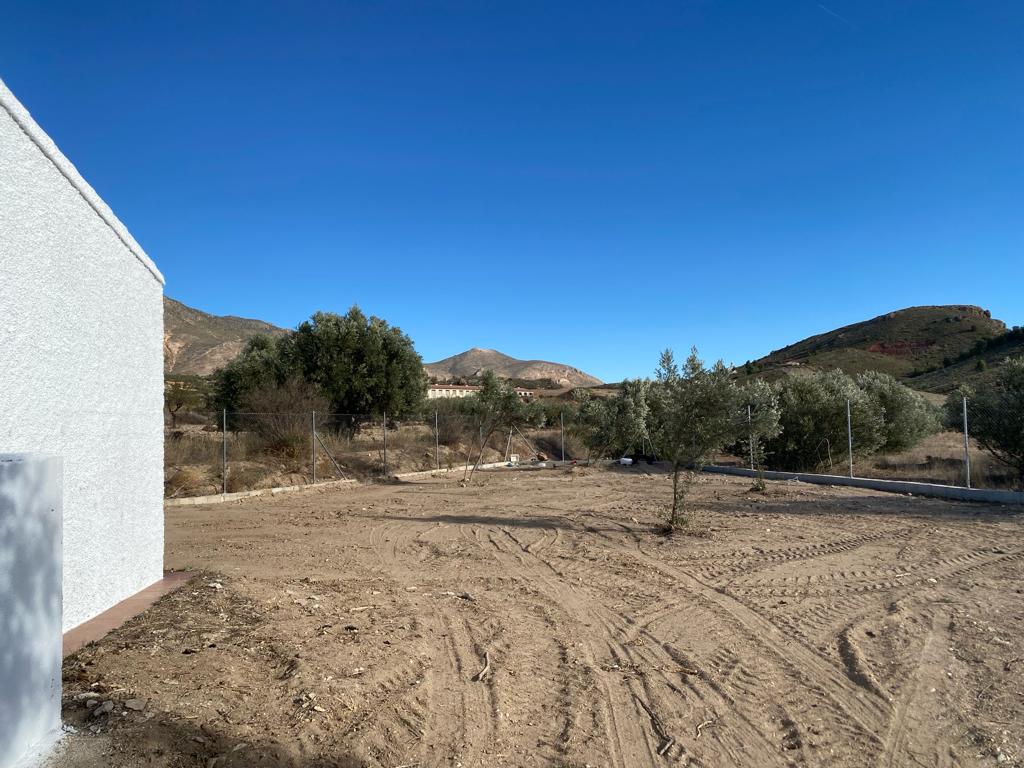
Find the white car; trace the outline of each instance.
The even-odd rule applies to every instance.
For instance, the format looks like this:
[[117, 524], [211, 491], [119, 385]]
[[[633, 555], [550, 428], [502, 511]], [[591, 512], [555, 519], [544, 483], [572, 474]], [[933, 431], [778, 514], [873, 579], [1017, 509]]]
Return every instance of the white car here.
[[624, 457], [619, 458], [618, 463], [623, 466], [632, 466], [634, 463], [634, 459], [629, 457]]

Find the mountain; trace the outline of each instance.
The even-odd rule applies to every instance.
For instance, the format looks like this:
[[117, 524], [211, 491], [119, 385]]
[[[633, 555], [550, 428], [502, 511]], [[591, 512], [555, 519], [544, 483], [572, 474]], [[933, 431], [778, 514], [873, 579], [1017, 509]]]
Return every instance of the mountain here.
[[491, 370], [500, 377], [507, 378], [529, 380], [550, 379], [559, 385], [567, 387], [592, 386], [602, 384], [601, 380], [583, 372], [576, 368], [564, 364], [538, 360], [520, 360], [491, 349], [473, 348], [462, 353], [437, 362], [426, 364], [425, 369], [428, 376], [443, 380], [456, 377], [469, 378], [479, 376], [485, 370]]
[[1024, 346], [1001, 320], [993, 319], [988, 310], [968, 305], [911, 307], [813, 336], [776, 351], [752, 363], [754, 369], [768, 378], [808, 369], [841, 369], [852, 375], [870, 369], [888, 373], [923, 391], [944, 392], [971, 378], [980, 358], [989, 363], [1014, 353], [1014, 348], [1024, 352]]
[[197, 310], [164, 296], [164, 375], [207, 375], [236, 356], [251, 336], [262, 335], [278, 336], [288, 332], [263, 321], [230, 316], [218, 316]]

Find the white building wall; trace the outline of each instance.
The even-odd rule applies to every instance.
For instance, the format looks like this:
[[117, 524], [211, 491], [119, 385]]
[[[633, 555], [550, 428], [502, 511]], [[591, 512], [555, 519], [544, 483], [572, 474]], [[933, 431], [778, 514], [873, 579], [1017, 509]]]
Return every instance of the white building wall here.
[[163, 557], [162, 454], [163, 363], [162, 276], [126, 230], [0, 81], [0, 452], [56, 454], [62, 458], [64, 477], [63, 559], [64, 630], [70, 629], [161, 578]]

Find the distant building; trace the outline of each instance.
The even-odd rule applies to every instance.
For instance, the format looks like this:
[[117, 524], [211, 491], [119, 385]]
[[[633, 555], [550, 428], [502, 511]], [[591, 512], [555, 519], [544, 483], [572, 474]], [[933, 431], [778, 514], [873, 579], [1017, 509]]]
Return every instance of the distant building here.
[[[460, 398], [469, 396], [474, 394], [482, 389], [482, 387], [474, 385], [440, 384], [428, 384], [427, 399]], [[534, 391], [518, 387], [514, 390], [520, 398], [526, 400], [531, 400], [535, 395]]]

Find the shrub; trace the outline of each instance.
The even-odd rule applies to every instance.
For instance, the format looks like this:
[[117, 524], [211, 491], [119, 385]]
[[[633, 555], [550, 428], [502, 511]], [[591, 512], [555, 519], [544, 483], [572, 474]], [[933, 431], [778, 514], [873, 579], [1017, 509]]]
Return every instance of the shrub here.
[[1009, 359], [989, 373], [988, 377], [977, 385], [976, 392], [966, 387], [952, 393], [947, 399], [945, 409], [947, 424], [960, 428], [962, 424], [963, 397], [967, 396], [967, 413], [969, 434], [991, 455], [1016, 473], [1019, 486], [1024, 490], [1024, 356], [1013, 359]]
[[834, 463], [848, 458], [847, 421], [847, 400], [850, 404], [855, 455], [869, 455], [877, 451], [885, 442], [884, 418], [880, 404], [859, 388], [853, 379], [840, 370], [788, 377], [779, 384], [780, 421], [781, 433], [767, 441], [766, 449], [773, 456], [773, 465], [785, 470], [834, 469]]
[[890, 375], [874, 371], [868, 371], [857, 376], [857, 385], [872, 399], [883, 415], [883, 442], [879, 449], [890, 452], [900, 452], [914, 447], [925, 437], [941, 430], [940, 413], [924, 396], [900, 383]]
[[[762, 379], [753, 379], [740, 388], [740, 440], [729, 449], [735, 455], [751, 461], [755, 469], [762, 469], [766, 458], [766, 443], [779, 435], [782, 429], [780, 421], [781, 415], [778, 392], [772, 385]], [[763, 487], [763, 480], [759, 475], [758, 486]]]
[[233, 417], [235, 427], [252, 432], [260, 439], [264, 448], [270, 451], [294, 456], [310, 449], [312, 423], [312, 412], [317, 411], [326, 415], [330, 404], [313, 385], [294, 375], [280, 384], [272, 381], [247, 393], [242, 403], [244, 411]]
[[592, 457], [600, 458], [609, 455], [620, 455], [632, 448], [639, 448], [649, 440], [648, 430], [650, 381], [638, 379], [624, 381], [616, 396], [609, 398], [597, 398], [585, 392], [580, 394], [579, 406], [573, 422], [573, 433], [579, 437], [586, 446]]

